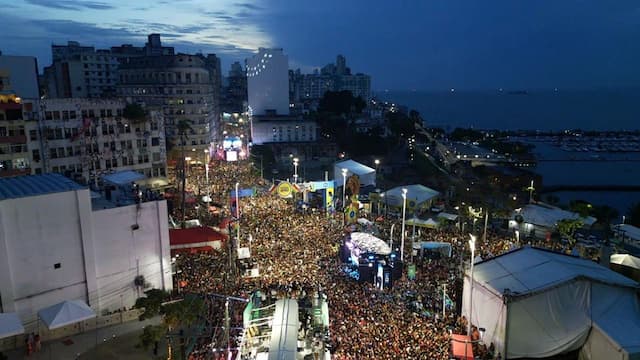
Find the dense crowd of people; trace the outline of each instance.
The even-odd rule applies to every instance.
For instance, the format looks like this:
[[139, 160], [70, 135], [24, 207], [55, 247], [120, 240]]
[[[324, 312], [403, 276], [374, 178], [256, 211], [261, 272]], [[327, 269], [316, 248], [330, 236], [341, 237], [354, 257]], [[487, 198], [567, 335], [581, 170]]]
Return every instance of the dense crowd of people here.
[[[329, 346], [334, 359], [448, 359], [450, 350], [450, 333], [467, 333], [467, 320], [460, 315], [463, 270], [469, 260], [468, 235], [461, 234], [455, 224], [436, 229], [420, 229], [415, 232], [410, 227], [406, 228], [405, 258], [411, 258], [416, 267], [416, 279], [408, 279], [406, 269], [391, 289], [378, 290], [371, 284], [360, 284], [345, 273], [338, 257], [338, 250], [345, 233], [341, 215], [327, 215], [323, 212], [300, 212], [292, 199], [284, 199], [265, 191], [267, 184], [256, 176], [255, 170], [240, 163], [216, 163], [218, 169], [210, 174], [211, 189], [198, 189], [202, 194], [209, 190], [213, 199], [223, 207], [222, 213], [228, 216], [233, 212], [231, 194], [236, 182], [241, 182], [243, 188], [256, 186], [264, 189], [255, 196], [241, 198], [239, 203], [241, 218], [233, 224], [240, 227], [240, 247], [250, 248], [251, 259], [258, 271], [258, 277], [247, 277], [240, 273], [231, 276], [226, 245], [221, 251], [181, 256], [176, 263], [179, 270], [175, 279], [181, 291], [192, 293], [218, 293], [248, 298], [256, 290], [282, 297], [295, 297], [304, 292], [321, 291], [328, 296], [330, 312]], [[485, 240], [479, 233], [476, 248], [476, 255], [484, 260], [513, 249], [518, 245], [513, 235], [502, 235], [489, 229]], [[452, 255], [430, 258], [414, 256], [411, 244], [417, 241], [433, 241], [451, 243]], [[400, 219], [381, 217], [373, 219], [379, 237], [386, 240], [391, 236], [391, 226], [395, 223], [394, 245], [398, 246], [400, 235]], [[475, 353], [483, 359], [491, 359], [501, 356], [493, 353], [493, 344], [474, 344]], [[204, 341], [194, 353], [201, 359], [208, 349], [215, 349], [216, 345]], [[210, 307], [216, 322], [225, 308]], [[472, 339], [478, 339], [478, 330], [474, 327], [471, 334]], [[235, 247], [234, 230], [229, 235]]]

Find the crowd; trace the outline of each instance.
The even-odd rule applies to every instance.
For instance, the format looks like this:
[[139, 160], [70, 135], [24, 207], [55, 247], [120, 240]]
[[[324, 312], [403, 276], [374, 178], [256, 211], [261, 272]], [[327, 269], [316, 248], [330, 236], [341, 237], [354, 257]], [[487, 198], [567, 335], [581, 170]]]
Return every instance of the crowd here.
[[[176, 263], [179, 272], [175, 277], [181, 291], [192, 293], [221, 293], [248, 298], [257, 290], [279, 297], [294, 297], [320, 290], [328, 296], [330, 318], [329, 341], [333, 359], [448, 359], [450, 349], [450, 333], [467, 333], [467, 320], [460, 316], [462, 289], [462, 271], [470, 256], [468, 235], [459, 233], [455, 226], [447, 226], [440, 229], [421, 229], [415, 232], [408, 226], [406, 230], [405, 259], [412, 258], [416, 266], [416, 278], [409, 280], [405, 271], [392, 289], [378, 290], [371, 285], [358, 283], [343, 272], [337, 254], [345, 231], [341, 215], [328, 216], [322, 212], [299, 212], [292, 199], [282, 199], [275, 195], [264, 191], [253, 197], [240, 198], [240, 247], [248, 247], [259, 273], [257, 277], [230, 276], [227, 253], [223, 251], [181, 256]], [[225, 208], [222, 213], [230, 214], [230, 193], [238, 180], [243, 188], [256, 186], [266, 189], [268, 185], [256, 177], [254, 170], [241, 164], [221, 162], [210, 176], [212, 198]], [[515, 248], [515, 237], [488, 230], [486, 241], [479, 233], [476, 248], [476, 255], [485, 260]], [[452, 245], [452, 257], [422, 258], [411, 254], [411, 241], [430, 241], [447, 242]], [[391, 234], [391, 226], [395, 223], [394, 243], [398, 245], [400, 237], [400, 219], [374, 219], [380, 238], [387, 240]], [[493, 344], [475, 345], [474, 351], [483, 359], [494, 359]], [[207, 342], [205, 336], [195, 352], [200, 358], [222, 344]], [[212, 314], [207, 320], [210, 325], [220, 323], [224, 307], [210, 307]], [[444, 284], [446, 288], [446, 311], [443, 317]], [[474, 328], [470, 337], [478, 337], [478, 330]]]

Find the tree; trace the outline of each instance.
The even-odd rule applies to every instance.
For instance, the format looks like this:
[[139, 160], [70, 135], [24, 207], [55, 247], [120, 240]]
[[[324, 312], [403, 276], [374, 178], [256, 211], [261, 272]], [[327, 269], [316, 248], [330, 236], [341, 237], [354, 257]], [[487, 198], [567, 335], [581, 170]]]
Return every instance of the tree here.
[[593, 206], [589, 203], [583, 200], [574, 200], [569, 203], [569, 210], [573, 212], [577, 213], [582, 217], [587, 217], [592, 215], [593, 210]]
[[584, 223], [581, 219], [563, 219], [557, 222], [556, 227], [559, 233], [564, 236], [568, 239], [571, 247], [573, 247], [576, 241], [574, 237], [575, 231], [583, 227]]
[[625, 223], [630, 224], [637, 227], [640, 227], [640, 202], [636, 202], [628, 209], [626, 218]]
[[185, 227], [186, 205], [186, 164], [185, 147], [189, 132], [192, 131], [191, 120], [183, 119], [179, 120], [176, 126], [180, 138], [181, 146], [182, 182], [182, 200], [181, 204], [182, 218], [182, 222], [181, 227], [184, 228]]
[[320, 100], [318, 110], [321, 113], [328, 113], [340, 116], [350, 116], [354, 114], [360, 114], [367, 104], [364, 101], [361, 97], [354, 97], [350, 90], [344, 90], [342, 91], [327, 91]]
[[150, 346], [161, 340], [166, 334], [167, 330], [165, 325], [149, 325], [144, 328], [142, 334], [139, 335], [140, 345], [146, 350], [148, 350]]
[[146, 112], [143, 107], [136, 103], [127, 104], [123, 110], [123, 117], [130, 120], [135, 123], [142, 122], [146, 120]]
[[164, 318], [164, 322], [170, 331], [180, 327], [189, 327], [194, 324], [198, 317], [204, 310], [205, 305], [203, 300], [199, 296], [191, 295], [187, 295], [184, 300], [164, 305], [161, 310]]
[[144, 309], [144, 312], [140, 315], [139, 320], [141, 321], [146, 319], [151, 318], [159, 314], [161, 309], [161, 304], [166, 301], [169, 297], [169, 293], [162, 290], [156, 289], [152, 289], [145, 292], [146, 297], [141, 297], [136, 300], [134, 307], [140, 309]]

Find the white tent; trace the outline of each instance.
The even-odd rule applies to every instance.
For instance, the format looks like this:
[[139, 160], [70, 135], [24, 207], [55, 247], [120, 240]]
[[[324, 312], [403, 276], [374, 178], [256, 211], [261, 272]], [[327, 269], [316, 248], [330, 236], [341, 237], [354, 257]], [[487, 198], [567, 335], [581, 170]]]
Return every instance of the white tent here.
[[144, 174], [131, 170], [122, 171], [116, 172], [103, 176], [103, 181], [104, 181], [117, 186], [122, 186], [130, 184], [134, 182], [140, 181], [146, 178]]
[[[486, 329], [483, 341], [487, 344], [493, 343], [504, 358], [543, 358], [582, 348], [589, 335], [593, 321], [603, 328], [621, 321], [631, 321], [630, 329], [640, 328], [640, 309], [636, 295], [639, 284], [591, 261], [531, 247], [524, 247], [474, 265], [473, 312], [471, 316], [472, 324]], [[469, 316], [470, 284], [470, 274], [466, 273], [464, 282], [462, 315]], [[622, 310], [612, 311], [612, 305], [620, 298], [626, 299], [621, 305]], [[619, 311], [626, 314], [623, 319], [619, 318]], [[620, 294], [614, 298], [611, 294]], [[636, 341], [640, 344], [640, 336]]]
[[615, 264], [621, 265], [629, 267], [640, 270], [640, 258], [638, 258], [628, 254], [612, 254], [610, 257], [610, 263]]
[[405, 222], [407, 226], [413, 226], [431, 228], [438, 228], [440, 224], [431, 218], [430, 218], [426, 220], [422, 220], [416, 217], [412, 217], [414, 218], [409, 219]]
[[0, 339], [9, 337], [21, 334], [23, 334], [25, 330], [17, 314], [15, 313], [0, 313]]
[[425, 186], [418, 184], [402, 186], [393, 188], [384, 192], [385, 199], [385, 203], [389, 206], [401, 208], [403, 206], [402, 189], [407, 189], [407, 209], [424, 208], [430, 207], [432, 200], [439, 196], [439, 192]]
[[376, 186], [376, 173], [375, 169], [369, 167], [358, 162], [351, 160], [347, 160], [335, 163], [334, 168], [334, 178], [337, 186], [342, 186], [344, 180], [342, 173], [342, 168], [347, 169], [347, 179], [354, 174], [358, 175], [361, 186], [362, 187], [370, 185]]
[[96, 313], [84, 302], [80, 300], [71, 300], [59, 303], [40, 310], [38, 314], [39, 319], [46, 325], [49, 330], [52, 330], [72, 324], [90, 319], [96, 317]]

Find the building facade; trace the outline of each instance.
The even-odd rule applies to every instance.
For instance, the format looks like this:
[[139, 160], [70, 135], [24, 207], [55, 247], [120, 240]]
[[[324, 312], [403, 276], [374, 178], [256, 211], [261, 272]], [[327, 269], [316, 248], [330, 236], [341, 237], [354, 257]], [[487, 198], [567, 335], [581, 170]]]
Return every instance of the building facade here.
[[[0, 312], [17, 312], [28, 331], [35, 331], [37, 310], [67, 300], [84, 300], [99, 314], [132, 306], [145, 289], [154, 288], [172, 290], [171, 267], [166, 201], [156, 201], [122, 207], [93, 211], [89, 190], [58, 174], [34, 175], [0, 180]], [[136, 286], [136, 278], [145, 280], [140, 282]]]
[[270, 49], [260, 48], [257, 54], [246, 60], [248, 103], [250, 115], [289, 115], [289, 85], [288, 56], [283, 53], [283, 49]]
[[314, 121], [310, 121], [293, 118], [264, 117], [254, 116], [252, 120], [251, 135], [252, 142], [257, 145], [271, 143], [311, 142], [317, 141], [317, 125]]
[[239, 62], [234, 62], [231, 66], [231, 68], [225, 80], [221, 97], [221, 111], [228, 113], [243, 113], [247, 105], [247, 78], [246, 73]]
[[84, 184], [97, 185], [101, 176], [115, 171], [134, 170], [142, 173], [149, 177], [166, 176], [166, 150], [163, 115], [158, 111], [150, 110], [144, 119], [126, 119], [125, 114], [126, 103], [122, 100], [90, 99], [46, 99], [41, 101], [40, 127], [42, 139], [42, 148], [37, 158], [43, 162], [43, 172], [52, 172], [62, 174]]
[[350, 68], [346, 66], [346, 59], [343, 55], [338, 55], [335, 64], [328, 64], [319, 71], [309, 74], [301, 74], [299, 70], [290, 73], [291, 81], [291, 101], [298, 107], [302, 104], [317, 101], [324, 96], [327, 91], [350, 91], [354, 97], [360, 97], [367, 102], [371, 97], [371, 79], [369, 75], [360, 73], [352, 74]]
[[164, 56], [135, 58], [120, 66], [118, 91], [121, 96], [141, 104], [150, 109], [158, 109], [164, 115], [166, 134], [170, 149], [181, 144], [178, 126], [182, 121], [188, 121], [190, 128], [187, 132], [186, 146], [197, 154], [204, 156], [204, 150], [209, 148], [212, 141], [216, 141], [218, 134], [219, 112], [220, 66], [219, 60], [213, 53], [206, 56], [198, 55], [179, 54], [174, 56]]

